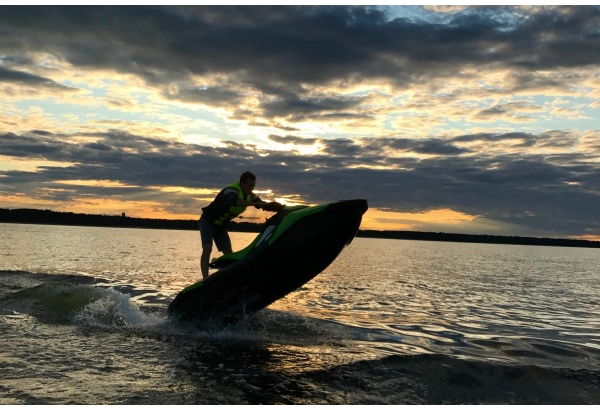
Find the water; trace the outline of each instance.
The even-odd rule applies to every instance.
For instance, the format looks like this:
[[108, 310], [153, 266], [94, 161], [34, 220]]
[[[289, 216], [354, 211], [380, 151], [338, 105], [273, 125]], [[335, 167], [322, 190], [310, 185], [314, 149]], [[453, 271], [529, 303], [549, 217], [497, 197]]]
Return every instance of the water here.
[[[452, 243], [356, 238], [328, 269], [300, 289], [241, 322], [227, 327], [199, 328], [173, 322], [166, 314], [168, 304], [182, 288], [199, 279], [199, 233], [184, 231], [0, 224], [0, 329], [3, 339], [0, 354], [0, 404], [527, 404], [600, 404], [600, 250], [588, 249]], [[255, 234], [232, 233], [234, 251], [249, 243]]]

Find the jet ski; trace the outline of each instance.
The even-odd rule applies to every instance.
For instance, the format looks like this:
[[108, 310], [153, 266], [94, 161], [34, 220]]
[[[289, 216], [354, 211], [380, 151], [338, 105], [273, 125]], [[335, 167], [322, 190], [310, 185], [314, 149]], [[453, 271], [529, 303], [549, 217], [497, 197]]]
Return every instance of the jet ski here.
[[237, 252], [224, 255], [212, 261], [210, 266], [219, 270], [207, 278], [189, 286], [181, 291], [169, 305], [169, 314], [179, 320], [195, 322], [205, 322], [211, 320], [236, 320], [261, 309], [299, 288], [327, 268], [345, 247], [351, 243], [359, 228], [363, 215], [368, 209], [367, 199], [353, 199], [312, 206], [288, 206], [279, 211], [264, 224], [262, 232], [245, 248]]

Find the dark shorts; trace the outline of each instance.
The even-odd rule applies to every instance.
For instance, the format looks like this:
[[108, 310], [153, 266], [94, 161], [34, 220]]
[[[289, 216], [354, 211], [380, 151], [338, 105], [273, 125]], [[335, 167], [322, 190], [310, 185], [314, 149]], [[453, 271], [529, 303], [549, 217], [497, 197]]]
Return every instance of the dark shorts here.
[[212, 246], [213, 239], [219, 251], [223, 252], [226, 250], [230, 250], [232, 245], [231, 244], [230, 238], [226, 229], [215, 227], [213, 224], [201, 218], [198, 223], [200, 232], [202, 246]]

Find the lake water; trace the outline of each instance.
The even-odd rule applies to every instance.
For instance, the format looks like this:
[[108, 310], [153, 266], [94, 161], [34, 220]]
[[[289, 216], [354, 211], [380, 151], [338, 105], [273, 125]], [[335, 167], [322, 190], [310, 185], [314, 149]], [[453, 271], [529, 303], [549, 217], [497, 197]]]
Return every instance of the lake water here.
[[[175, 322], [167, 316], [167, 306], [180, 290], [199, 279], [199, 233], [191, 231], [151, 230], [11, 224], [0, 224], [0, 328], [3, 340], [0, 355], [0, 404], [470, 404], [600, 404], [600, 250], [594, 249], [455, 243], [356, 238], [324, 272], [295, 292], [241, 322], [227, 327], [200, 328]], [[241, 249], [253, 239], [255, 234], [231, 233], [234, 250]]]

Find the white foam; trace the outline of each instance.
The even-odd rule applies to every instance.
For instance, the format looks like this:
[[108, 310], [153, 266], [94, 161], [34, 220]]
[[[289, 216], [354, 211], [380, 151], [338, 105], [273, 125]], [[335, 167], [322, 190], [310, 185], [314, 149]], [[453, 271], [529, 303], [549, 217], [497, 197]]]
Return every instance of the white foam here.
[[131, 300], [130, 296], [121, 293], [112, 289], [102, 289], [103, 296], [96, 300], [85, 306], [77, 313], [72, 318], [75, 324], [82, 325], [108, 327], [152, 327], [164, 324], [166, 319], [156, 314], [142, 312]]

